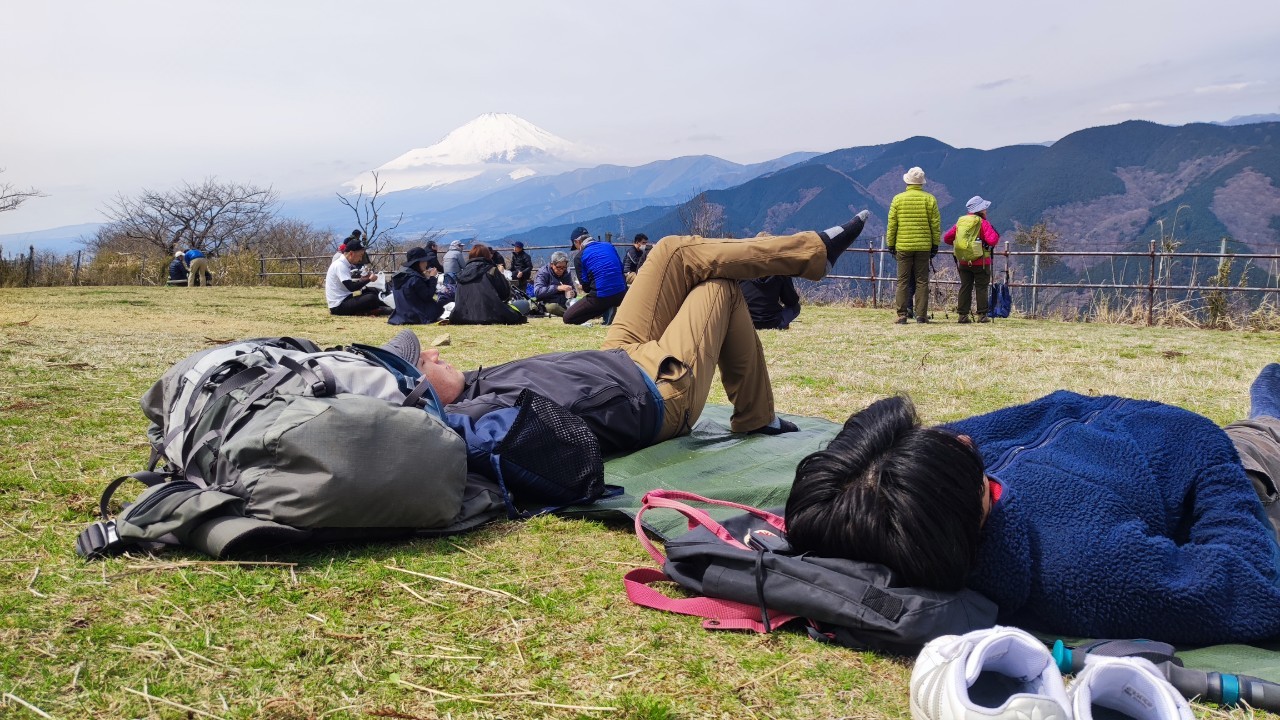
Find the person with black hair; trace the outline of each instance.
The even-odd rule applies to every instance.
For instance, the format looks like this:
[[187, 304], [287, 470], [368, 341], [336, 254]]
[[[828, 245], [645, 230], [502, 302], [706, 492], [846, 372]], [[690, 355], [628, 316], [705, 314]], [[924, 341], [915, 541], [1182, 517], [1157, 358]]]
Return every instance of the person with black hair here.
[[717, 370], [734, 411], [730, 421], [731, 431], [773, 435], [798, 430], [795, 425], [777, 416], [762, 348], [737, 281], [765, 275], [793, 275], [820, 280], [863, 229], [867, 214], [865, 210], [847, 223], [824, 231], [742, 240], [671, 236], [657, 243], [611, 326], [601, 350], [544, 354], [464, 373], [445, 362], [434, 347], [423, 351], [411, 330], [400, 333], [389, 345], [401, 357], [415, 363], [448, 411], [477, 419], [496, 409], [515, 406], [522, 390], [533, 390], [582, 418], [600, 441], [603, 453], [630, 452], [689, 432], [701, 414]]
[[606, 318], [606, 324], [612, 310], [623, 303], [628, 287], [616, 249], [610, 243], [594, 239], [585, 227], [578, 227], [571, 234], [571, 243], [577, 250], [574, 256], [575, 271], [578, 276], [582, 296], [567, 309], [562, 318], [564, 323], [581, 325], [595, 318]]
[[638, 233], [634, 236], [632, 247], [628, 249], [623, 260], [623, 268], [626, 285], [631, 285], [647, 257], [649, 246], [649, 240], [647, 235], [643, 233]]
[[882, 563], [905, 584], [942, 590], [975, 589], [998, 603], [1000, 623], [1070, 636], [1150, 639], [1195, 644], [1256, 641], [1280, 635], [1280, 419], [1280, 364], [1270, 364], [1253, 381], [1249, 419], [1224, 427], [1187, 410], [1150, 401], [1057, 392], [1032, 402], [936, 427], [922, 427], [907, 397], [886, 398], [851, 416], [827, 448], [800, 462], [786, 508], [788, 540], [796, 551]]
[[511, 282], [513, 288], [521, 297], [528, 297], [528, 287], [533, 278], [533, 264], [531, 256], [524, 249], [524, 242], [516, 241], [512, 245], [510, 264]]
[[378, 277], [370, 272], [361, 272], [367, 257], [366, 247], [357, 230], [341, 244], [331, 260], [325, 279], [325, 296], [330, 313], [334, 315], [353, 315], [380, 314], [387, 310], [376, 291], [366, 291], [365, 288]]

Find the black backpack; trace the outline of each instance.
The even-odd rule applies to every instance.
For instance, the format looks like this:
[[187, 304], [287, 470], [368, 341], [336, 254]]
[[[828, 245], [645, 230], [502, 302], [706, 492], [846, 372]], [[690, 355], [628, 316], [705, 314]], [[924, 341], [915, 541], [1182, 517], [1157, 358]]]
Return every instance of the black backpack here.
[[[646, 493], [634, 524], [642, 543], [663, 569], [642, 568], [626, 573], [625, 582], [629, 599], [645, 607], [704, 617], [706, 629], [750, 630], [765, 633], [794, 620], [805, 620], [807, 633], [817, 641], [912, 656], [931, 639], [995, 625], [997, 605], [975, 591], [946, 592], [903, 586], [889, 569], [879, 564], [793, 553], [786, 543], [784, 519], [770, 512], [678, 491], [659, 490]], [[645, 511], [655, 508], [669, 508], [687, 516], [691, 531], [667, 543], [665, 558], [647, 537], [641, 520]], [[745, 511], [721, 524], [702, 511], [685, 504], [686, 500], [736, 508]], [[649, 586], [659, 581], [673, 581], [699, 597], [672, 599]]]

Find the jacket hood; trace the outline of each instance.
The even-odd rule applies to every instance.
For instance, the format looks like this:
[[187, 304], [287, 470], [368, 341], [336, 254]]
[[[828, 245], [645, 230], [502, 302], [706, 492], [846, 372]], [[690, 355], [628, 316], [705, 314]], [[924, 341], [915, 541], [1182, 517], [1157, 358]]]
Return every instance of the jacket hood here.
[[491, 269], [495, 267], [491, 262], [482, 258], [477, 258], [469, 261], [458, 274], [458, 278], [459, 282], [471, 282], [477, 280]]

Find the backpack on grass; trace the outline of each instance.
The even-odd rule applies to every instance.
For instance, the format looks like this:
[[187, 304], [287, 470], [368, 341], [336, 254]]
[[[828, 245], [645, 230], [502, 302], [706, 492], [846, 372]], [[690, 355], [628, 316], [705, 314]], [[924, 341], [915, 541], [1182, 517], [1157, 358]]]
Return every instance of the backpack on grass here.
[[[513, 493], [530, 502], [595, 499], [601, 493], [603, 472], [598, 443], [582, 421], [535, 393], [522, 394], [516, 407], [499, 409], [476, 421], [446, 413], [432, 389], [411, 364], [384, 349], [361, 345], [325, 352], [306, 340], [267, 338], [234, 343], [195, 353], [171, 367], [142, 397], [153, 454], [147, 470], [116, 479], [105, 489], [100, 503], [101, 519], [79, 534], [76, 552], [89, 559], [131, 550], [184, 544], [218, 558], [250, 548], [307, 540], [333, 540], [460, 532], [499, 516], [517, 514]], [[108, 505], [117, 488], [132, 478], [149, 487], [112, 519]]]
[[986, 248], [981, 238], [982, 218], [976, 215], [964, 215], [956, 222], [956, 233], [953, 243], [953, 256], [957, 261], [970, 262], [982, 259], [985, 253]]
[[[879, 564], [794, 553], [786, 542], [784, 520], [774, 513], [678, 491], [658, 490], [647, 493], [635, 520], [636, 534], [663, 571], [644, 567], [627, 573], [624, 580], [629, 600], [641, 606], [705, 618], [704, 629], [749, 630], [765, 634], [794, 620], [804, 620], [810, 638], [850, 647], [913, 655], [928, 641], [941, 635], [960, 634], [994, 625], [997, 609], [994, 603], [975, 591], [945, 592], [903, 586], [889, 569]], [[657, 508], [671, 509], [686, 516], [691, 531], [665, 544], [665, 558], [646, 535], [642, 522], [644, 512]], [[681, 502], [685, 500], [734, 508], [744, 511], [720, 524], [702, 511]], [[672, 599], [649, 586], [662, 581], [672, 581], [696, 596]]]
[[1005, 283], [991, 283], [989, 289], [988, 316], [994, 318], [1006, 318], [1010, 317], [1012, 306], [1011, 296], [1009, 286]]

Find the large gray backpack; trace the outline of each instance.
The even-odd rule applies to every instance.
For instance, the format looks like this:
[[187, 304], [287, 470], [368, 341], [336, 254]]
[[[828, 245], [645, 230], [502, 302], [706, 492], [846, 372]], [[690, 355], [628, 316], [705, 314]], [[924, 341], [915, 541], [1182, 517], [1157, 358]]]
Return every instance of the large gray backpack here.
[[[392, 354], [369, 347], [323, 352], [310, 341], [271, 337], [230, 344], [195, 353], [170, 368], [142, 398], [142, 409], [151, 422], [148, 432], [153, 451], [149, 469], [111, 482], [101, 500], [102, 518], [79, 535], [76, 550], [85, 557], [98, 557], [137, 547], [180, 544], [220, 557], [243, 549], [308, 539], [342, 539], [464, 527], [504, 506], [501, 490], [468, 480], [466, 444], [445, 422], [443, 411], [427, 383], [416, 384], [417, 371]], [[150, 486], [112, 520], [108, 504], [117, 487], [132, 478]]]

